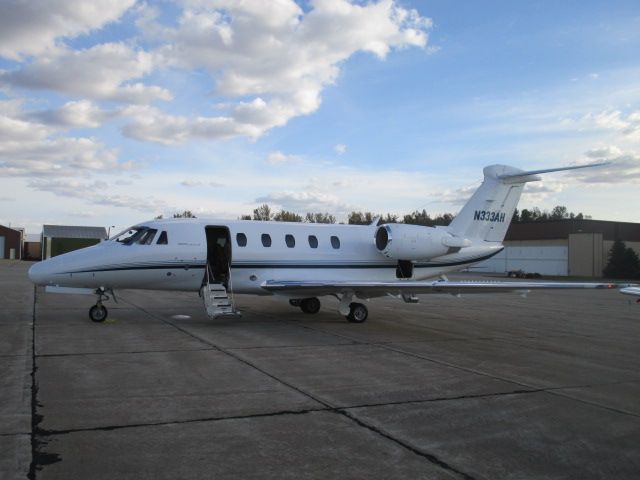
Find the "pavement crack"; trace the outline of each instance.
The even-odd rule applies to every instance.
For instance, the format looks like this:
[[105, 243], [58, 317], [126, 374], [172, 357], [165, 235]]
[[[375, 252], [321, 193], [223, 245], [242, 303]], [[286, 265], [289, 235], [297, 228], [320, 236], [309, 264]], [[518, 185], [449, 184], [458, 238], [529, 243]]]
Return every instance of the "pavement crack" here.
[[39, 434], [45, 436], [54, 436], [63, 435], [81, 432], [110, 431], [125, 429], [163, 426], [178, 425], [235, 420], [239, 420], [263, 418], [293, 415], [302, 415], [315, 412], [332, 411], [336, 409], [328, 408], [310, 408], [312, 409], [294, 410], [286, 410], [274, 412], [259, 413], [246, 415], [236, 415], [198, 418], [194, 419], [129, 424], [102, 426], [81, 428], [63, 429], [38, 429]]
[[363, 421], [344, 409], [339, 409], [335, 412], [344, 416], [358, 425], [379, 435], [423, 458], [445, 470], [460, 476], [466, 480], [475, 480], [475, 478], [469, 474], [460, 470], [439, 458], [435, 455], [424, 451], [414, 446], [409, 443], [399, 439], [377, 427], [369, 424]]
[[32, 336], [31, 342], [32, 356], [31, 387], [31, 430], [30, 434], [31, 446], [31, 460], [27, 477], [30, 480], [35, 480], [37, 471], [41, 470], [43, 466], [62, 460], [58, 454], [46, 453], [41, 450], [46, 443], [39, 438], [39, 425], [43, 418], [37, 411], [39, 405], [37, 396], [38, 392], [38, 386], [36, 374], [38, 369], [37, 365], [36, 344], [36, 323], [37, 313], [36, 309], [37, 297], [37, 287], [34, 285], [33, 296], [32, 325], [31, 324]]

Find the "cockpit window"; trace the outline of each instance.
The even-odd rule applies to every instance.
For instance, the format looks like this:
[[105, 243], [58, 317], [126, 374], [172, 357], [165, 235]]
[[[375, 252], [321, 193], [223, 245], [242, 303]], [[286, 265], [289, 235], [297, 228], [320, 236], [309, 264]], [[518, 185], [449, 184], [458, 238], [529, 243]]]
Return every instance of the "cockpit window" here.
[[154, 229], [149, 229], [144, 232], [144, 233], [139, 239], [137, 243], [141, 245], [150, 245], [152, 242], [158, 230]]
[[126, 230], [115, 236], [112, 240], [122, 244], [129, 245], [139, 238], [143, 234], [147, 227], [133, 227]]
[[158, 239], [157, 244], [160, 245], [166, 245], [168, 244], [168, 240], [167, 233], [166, 231], [162, 231]]
[[147, 227], [133, 227], [117, 235], [112, 240], [125, 245], [139, 244], [143, 245], [147, 245], [151, 244], [158, 230]]

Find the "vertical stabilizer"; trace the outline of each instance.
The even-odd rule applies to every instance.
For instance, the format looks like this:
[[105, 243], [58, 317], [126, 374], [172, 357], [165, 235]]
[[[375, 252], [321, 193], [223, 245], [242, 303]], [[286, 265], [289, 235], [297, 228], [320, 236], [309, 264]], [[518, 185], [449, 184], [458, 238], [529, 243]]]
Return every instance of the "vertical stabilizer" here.
[[512, 167], [501, 165], [492, 165], [484, 168], [484, 181], [448, 227], [449, 232], [456, 236], [466, 238], [473, 241], [482, 241], [499, 242], [503, 240], [526, 182], [538, 180], [539, 177], [531, 176], [527, 177], [525, 172]]
[[592, 164], [530, 171], [524, 171], [513, 167], [502, 165], [492, 165], [484, 168], [484, 181], [448, 227], [448, 231], [455, 236], [465, 238], [475, 242], [479, 241], [500, 242], [504, 239], [525, 184], [532, 181], [537, 181], [541, 179], [537, 174], [594, 167], [603, 165], [607, 163]]

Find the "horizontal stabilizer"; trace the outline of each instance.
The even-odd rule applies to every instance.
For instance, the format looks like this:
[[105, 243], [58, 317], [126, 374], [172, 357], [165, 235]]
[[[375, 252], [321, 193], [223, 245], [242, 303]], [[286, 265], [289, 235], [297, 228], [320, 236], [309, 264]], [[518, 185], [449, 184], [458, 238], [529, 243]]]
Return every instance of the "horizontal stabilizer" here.
[[579, 169], [589, 168], [607, 165], [611, 162], [601, 162], [599, 163], [594, 163], [586, 165], [571, 166], [546, 169], [535, 170], [529, 171], [523, 171], [516, 173], [507, 174], [499, 175], [498, 178], [502, 180], [508, 180], [515, 179], [523, 181], [532, 181], [540, 179], [538, 178], [533, 178], [528, 180], [524, 177], [532, 177], [541, 174], [562, 171], [574, 170]]

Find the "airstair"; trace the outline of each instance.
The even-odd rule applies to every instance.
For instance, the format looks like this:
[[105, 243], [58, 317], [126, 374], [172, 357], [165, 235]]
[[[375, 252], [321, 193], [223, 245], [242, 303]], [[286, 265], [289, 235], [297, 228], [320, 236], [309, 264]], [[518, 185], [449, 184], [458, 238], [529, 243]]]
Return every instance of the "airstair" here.
[[[202, 287], [200, 292], [203, 299], [204, 305], [208, 316], [212, 319], [223, 317], [232, 318], [237, 318], [241, 316], [241, 313], [235, 309], [233, 298], [232, 289], [228, 291], [223, 283], [212, 282], [213, 276], [211, 273], [209, 265], [207, 265], [206, 283]], [[231, 281], [229, 277], [229, 286]]]

